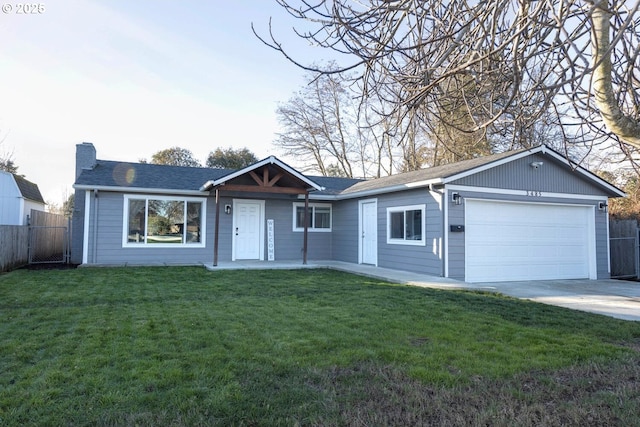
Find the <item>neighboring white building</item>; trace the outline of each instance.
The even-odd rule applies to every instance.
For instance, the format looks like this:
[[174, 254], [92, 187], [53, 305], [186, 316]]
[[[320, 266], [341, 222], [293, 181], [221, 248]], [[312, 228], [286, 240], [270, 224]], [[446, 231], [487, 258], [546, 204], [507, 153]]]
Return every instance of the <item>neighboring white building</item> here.
[[27, 225], [27, 218], [32, 209], [39, 211], [45, 211], [45, 202], [37, 185], [19, 176], [4, 171], [0, 171], [0, 225]]

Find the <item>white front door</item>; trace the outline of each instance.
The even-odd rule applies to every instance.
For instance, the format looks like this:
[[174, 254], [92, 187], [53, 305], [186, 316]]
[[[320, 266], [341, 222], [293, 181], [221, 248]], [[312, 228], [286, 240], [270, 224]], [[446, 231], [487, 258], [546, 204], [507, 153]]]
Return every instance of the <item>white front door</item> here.
[[263, 231], [264, 202], [257, 200], [234, 200], [233, 233], [233, 260], [262, 260], [264, 255], [264, 229]]
[[364, 200], [359, 203], [360, 219], [360, 243], [359, 247], [360, 257], [360, 263], [367, 264], [377, 265], [377, 200]]

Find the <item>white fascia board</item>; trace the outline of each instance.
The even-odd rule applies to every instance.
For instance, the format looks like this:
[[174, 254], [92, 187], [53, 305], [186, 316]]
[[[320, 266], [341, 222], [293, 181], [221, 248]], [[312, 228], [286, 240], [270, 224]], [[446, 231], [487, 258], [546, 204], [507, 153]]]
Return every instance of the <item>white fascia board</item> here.
[[344, 194], [330, 195], [310, 195], [310, 198], [321, 200], [343, 200], [373, 196], [381, 194], [410, 190], [412, 189], [429, 187], [431, 185], [438, 184], [442, 184], [442, 180], [439, 178], [437, 179], [427, 180], [392, 186], [373, 189]]
[[250, 172], [267, 164], [275, 164], [297, 178], [304, 182], [318, 191], [322, 191], [324, 188], [294, 169], [273, 156], [270, 156], [258, 162], [224, 176], [216, 180], [208, 180], [201, 188], [202, 191], [207, 190], [214, 186], [221, 185], [230, 180]]
[[78, 185], [74, 184], [73, 189], [90, 191], [94, 190], [103, 191], [127, 193], [165, 194], [172, 195], [188, 195], [201, 196], [211, 194], [207, 191], [193, 190], [177, 190], [153, 188], [129, 187], [103, 186]]

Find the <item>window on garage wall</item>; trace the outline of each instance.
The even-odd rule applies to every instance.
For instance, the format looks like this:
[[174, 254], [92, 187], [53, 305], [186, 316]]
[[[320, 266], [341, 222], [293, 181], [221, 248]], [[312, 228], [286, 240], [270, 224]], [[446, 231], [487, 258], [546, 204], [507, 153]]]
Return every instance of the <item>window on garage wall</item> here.
[[391, 207], [387, 208], [387, 244], [417, 245], [425, 246], [425, 204], [421, 205], [415, 205]]

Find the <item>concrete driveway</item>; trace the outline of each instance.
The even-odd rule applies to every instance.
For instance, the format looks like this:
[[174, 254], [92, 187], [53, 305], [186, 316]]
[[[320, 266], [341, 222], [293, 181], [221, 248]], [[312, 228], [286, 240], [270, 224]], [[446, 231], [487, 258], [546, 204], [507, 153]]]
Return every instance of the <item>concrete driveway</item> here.
[[626, 320], [640, 321], [640, 282], [610, 280], [564, 280], [490, 283], [478, 284], [470, 284], [471, 288], [497, 292], [510, 296], [563, 307], [578, 310], [596, 313]]

